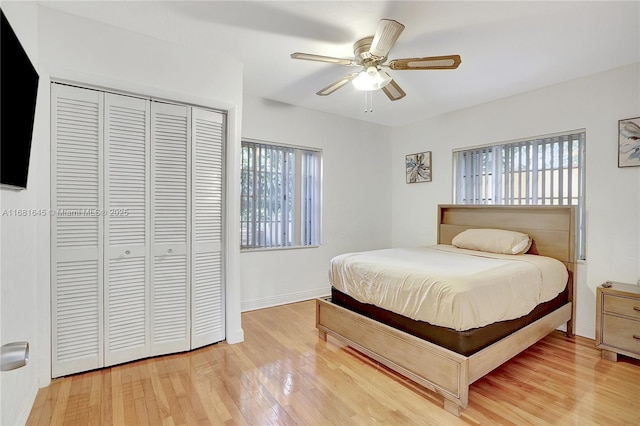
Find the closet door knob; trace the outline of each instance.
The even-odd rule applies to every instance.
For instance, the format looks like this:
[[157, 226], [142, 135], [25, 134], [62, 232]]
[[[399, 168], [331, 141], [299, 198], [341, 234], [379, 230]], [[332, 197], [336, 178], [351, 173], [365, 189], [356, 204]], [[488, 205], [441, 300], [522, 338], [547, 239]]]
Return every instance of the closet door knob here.
[[130, 250], [126, 250], [125, 253], [125, 255], [129, 255], [131, 253]]

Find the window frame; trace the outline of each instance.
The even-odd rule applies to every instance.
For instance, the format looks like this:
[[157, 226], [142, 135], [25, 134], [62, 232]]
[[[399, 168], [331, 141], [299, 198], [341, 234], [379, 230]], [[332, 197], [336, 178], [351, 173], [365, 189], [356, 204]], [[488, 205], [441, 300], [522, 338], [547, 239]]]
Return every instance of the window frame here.
[[[322, 242], [322, 150], [316, 148], [248, 138], [241, 138], [240, 167], [241, 180], [240, 185], [240, 248], [242, 252], [297, 249], [319, 247]], [[290, 196], [275, 201], [289, 204], [289, 208], [281, 211], [283, 216], [275, 220], [266, 221], [257, 219], [257, 206], [248, 214], [244, 203], [255, 205], [258, 200], [273, 204], [272, 197], [256, 192], [256, 174], [282, 177], [281, 185], [269, 185], [269, 189], [277, 187], [275, 198], [286, 193]], [[277, 153], [288, 153], [287, 159], [275, 165], [276, 170], [269, 164], [270, 171], [260, 170], [260, 166], [254, 162], [261, 154], [255, 153], [257, 149], [264, 150], [261, 155]], [[246, 193], [244, 180], [253, 179], [253, 194]], [[245, 165], [245, 150], [252, 151], [254, 163]], [[263, 231], [268, 227], [276, 227], [275, 233]], [[256, 231], [261, 231], [264, 235], [262, 241]], [[281, 226], [282, 219], [290, 226]], [[250, 225], [253, 231], [247, 230]], [[283, 164], [286, 170], [280, 168]]]

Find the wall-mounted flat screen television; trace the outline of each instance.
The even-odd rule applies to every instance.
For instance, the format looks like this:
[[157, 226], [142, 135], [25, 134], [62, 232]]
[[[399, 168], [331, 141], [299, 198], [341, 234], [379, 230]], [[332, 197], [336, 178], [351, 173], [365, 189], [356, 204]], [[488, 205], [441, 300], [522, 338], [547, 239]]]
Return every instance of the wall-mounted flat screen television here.
[[27, 183], [37, 93], [39, 76], [9, 23], [3, 11], [0, 8], [0, 138], [0, 183], [3, 188], [26, 189]]

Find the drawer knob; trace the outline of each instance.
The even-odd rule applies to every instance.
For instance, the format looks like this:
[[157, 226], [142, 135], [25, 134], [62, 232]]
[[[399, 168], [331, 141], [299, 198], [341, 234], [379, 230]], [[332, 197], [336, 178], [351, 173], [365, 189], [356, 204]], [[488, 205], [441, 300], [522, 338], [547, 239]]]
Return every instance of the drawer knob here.
[[639, 340], [640, 340], [640, 335], [633, 335], [633, 338]]
[[636, 311], [640, 311], [640, 307], [634, 307], [633, 309]]

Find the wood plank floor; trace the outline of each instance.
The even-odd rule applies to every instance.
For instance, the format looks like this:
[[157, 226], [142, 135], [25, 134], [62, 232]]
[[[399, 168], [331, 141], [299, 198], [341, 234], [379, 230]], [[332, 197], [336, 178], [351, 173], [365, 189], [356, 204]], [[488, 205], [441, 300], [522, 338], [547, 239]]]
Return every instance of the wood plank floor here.
[[640, 425], [640, 362], [624, 357], [616, 363], [602, 359], [592, 340], [583, 338], [567, 339], [561, 332], [555, 332], [471, 386], [469, 407], [457, 418], [443, 409], [441, 397], [411, 382], [331, 338], [325, 343], [316, 336], [314, 301], [307, 301], [242, 314], [245, 342], [234, 345], [220, 343], [187, 353], [153, 358], [54, 380], [49, 387], [40, 389], [28, 420], [28, 425], [210, 425], [266, 425], [275, 424], [298, 425], [330, 425], [339, 424], [380, 425], [473, 424]]

